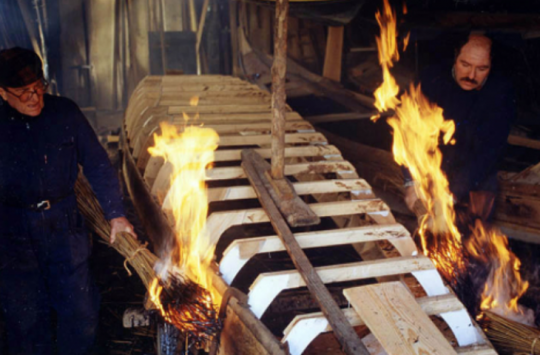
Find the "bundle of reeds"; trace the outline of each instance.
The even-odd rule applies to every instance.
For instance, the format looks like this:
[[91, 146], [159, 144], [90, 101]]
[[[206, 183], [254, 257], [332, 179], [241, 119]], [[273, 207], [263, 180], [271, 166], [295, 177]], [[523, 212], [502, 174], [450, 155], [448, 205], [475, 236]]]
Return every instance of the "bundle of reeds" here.
[[480, 323], [486, 334], [501, 355], [540, 355], [540, 329], [535, 328], [510, 320], [488, 311], [483, 314], [480, 320]]
[[[156, 305], [164, 319], [175, 326], [187, 336], [189, 345], [199, 348], [208, 348], [213, 339], [221, 329], [221, 321], [218, 317], [209, 292], [185, 276], [177, 272], [168, 274], [165, 282], [157, 276], [154, 266], [160, 260], [140, 242], [129, 233], [119, 233], [114, 244], [110, 244], [110, 236], [111, 228], [109, 223], [105, 218], [102, 210], [88, 182], [83, 176], [79, 176], [75, 186], [78, 206], [89, 227], [107, 243], [119, 252], [134, 269], [148, 290], [152, 288], [159, 300]], [[154, 291], [159, 287], [159, 293]]]

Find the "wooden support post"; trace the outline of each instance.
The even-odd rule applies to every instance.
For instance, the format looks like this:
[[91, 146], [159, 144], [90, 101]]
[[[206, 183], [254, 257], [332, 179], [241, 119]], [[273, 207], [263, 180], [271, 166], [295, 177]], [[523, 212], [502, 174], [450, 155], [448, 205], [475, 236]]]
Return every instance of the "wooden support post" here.
[[323, 77], [325, 77], [338, 82], [341, 80], [342, 56], [343, 48], [343, 44], [344, 26], [338, 27], [328, 27], [328, 31], [326, 47], [324, 66], [323, 71]]
[[203, 31], [206, 19], [206, 15], [208, 11], [209, 0], [204, 0], [204, 1], [201, 12], [200, 20], [198, 25], [198, 29], [196, 35], [196, 54], [197, 70], [197, 74], [200, 75], [202, 74], [202, 68], [200, 52], [200, 46], [202, 38]]
[[249, 151], [243, 151], [242, 156], [243, 160], [242, 165], [250, 182], [256, 193], [260, 202], [267, 214], [274, 229], [284, 245], [296, 268], [301, 275], [311, 293], [319, 304], [323, 313], [328, 320], [337, 338], [347, 354], [353, 354], [368, 355], [369, 353], [337, 304], [306, 256], [277, 207], [272, 198], [263, 181], [265, 176], [259, 172], [255, 164], [244, 153]]
[[272, 143], [271, 148], [272, 152], [271, 167], [271, 174], [274, 179], [284, 179], [284, 170], [285, 124], [286, 98], [285, 82], [286, 78], [287, 50], [287, 26], [289, 5], [287, 0], [276, 0], [276, 11], [274, 35], [274, 59], [271, 71], [272, 73], [272, 112], [273, 116], [272, 133]]
[[320, 219], [297, 194], [291, 182], [286, 178], [278, 179], [274, 180], [270, 175], [270, 165], [257, 153], [252, 149], [242, 150], [242, 160], [247, 161], [257, 170], [266, 189], [276, 205], [289, 224], [293, 227], [316, 225], [320, 223]]

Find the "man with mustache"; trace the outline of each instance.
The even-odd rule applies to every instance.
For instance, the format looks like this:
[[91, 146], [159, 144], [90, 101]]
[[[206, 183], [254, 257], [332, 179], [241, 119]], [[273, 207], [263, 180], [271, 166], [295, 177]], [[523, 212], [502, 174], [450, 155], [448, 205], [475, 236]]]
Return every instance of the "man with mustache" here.
[[[497, 186], [496, 173], [497, 163], [502, 157], [511, 127], [516, 115], [514, 92], [511, 82], [503, 75], [492, 69], [492, 40], [484, 35], [472, 34], [456, 48], [454, 65], [440, 65], [429, 68], [421, 76], [420, 80], [422, 92], [429, 100], [442, 108], [445, 119], [453, 120], [456, 124], [455, 145], [442, 145], [443, 160], [442, 167], [448, 178], [451, 191], [456, 201], [468, 204], [472, 212], [484, 219], [488, 218], [493, 206]], [[405, 170], [405, 202], [411, 210], [418, 199], [410, 174]]]
[[51, 308], [56, 312], [57, 326], [56, 347], [61, 355], [86, 355], [94, 340], [98, 321], [99, 297], [87, 265], [92, 246], [77, 208], [74, 186], [81, 165], [111, 225], [111, 243], [117, 232], [133, 232], [133, 227], [125, 217], [117, 174], [88, 122], [76, 104], [68, 99], [46, 93], [48, 84], [44, 78], [41, 59], [32, 51], [20, 48], [0, 50], [0, 158], [0, 302], [6, 323], [8, 353], [12, 355], [31, 355], [52, 354]]

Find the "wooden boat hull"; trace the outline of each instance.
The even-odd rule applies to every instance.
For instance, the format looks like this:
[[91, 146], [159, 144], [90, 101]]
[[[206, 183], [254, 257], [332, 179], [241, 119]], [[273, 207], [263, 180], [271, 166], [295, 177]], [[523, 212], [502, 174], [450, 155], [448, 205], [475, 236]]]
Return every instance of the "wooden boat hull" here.
[[[275, 254], [285, 250], [278, 237], [261, 231], [269, 221], [264, 209], [259, 208], [253, 188], [246, 181], [244, 172], [240, 165], [240, 152], [243, 147], [255, 147], [263, 157], [270, 158], [270, 95], [254, 85], [236, 78], [221, 76], [165, 76], [145, 78], [134, 91], [127, 110], [123, 129], [124, 177], [129, 192], [158, 256], [168, 247], [173, 232], [167, 217], [168, 207], [161, 204], [169, 190], [171, 167], [161, 159], [149, 156], [148, 148], [153, 145], [153, 134], [159, 131], [159, 122], [167, 122], [183, 126], [182, 112], [199, 113], [197, 124], [213, 128], [220, 134], [220, 141], [214, 168], [208, 171], [210, 213], [207, 220], [207, 230], [217, 247], [215, 262], [212, 266], [212, 286], [221, 296], [221, 313], [225, 318], [219, 354], [300, 354], [322, 333], [331, 331], [323, 315], [305, 308], [295, 310], [304, 313], [293, 318], [286, 327], [270, 331], [268, 320], [281, 293], [293, 292], [306, 286], [297, 271], [280, 265], [277, 270], [270, 270], [265, 266], [259, 270], [248, 262], [262, 255]], [[389, 290], [398, 287], [392, 281], [407, 278], [414, 281], [423, 293], [417, 296], [418, 306], [415, 316], [430, 324], [428, 315], [440, 315], [454, 332], [461, 347], [457, 351], [473, 354], [496, 354], [459, 301], [445, 286], [430, 260], [419, 254], [406, 228], [396, 223], [388, 207], [374, 195], [369, 185], [357, 175], [353, 166], [342, 158], [341, 153], [297, 113], [289, 109], [287, 113], [285, 174], [291, 178], [298, 194], [307, 198], [313, 211], [327, 222], [314, 231], [305, 229], [294, 234], [303, 248], [327, 250], [322, 254], [331, 254], [334, 247], [353, 246], [360, 256], [353, 262], [340, 261], [335, 265], [316, 267], [317, 271], [325, 283], [345, 284], [335, 292], [352, 298], [351, 304], [357, 305], [356, 295], [366, 290], [361, 284], [368, 280]], [[365, 325], [354, 308], [343, 308], [344, 313], [353, 326]], [[261, 273], [246, 285], [241, 274], [247, 270]], [[200, 96], [199, 107], [191, 107], [189, 103], [190, 96]], [[380, 247], [383, 242], [386, 250], [393, 250], [395, 257], [388, 258]], [[440, 331], [430, 325], [435, 334]]]

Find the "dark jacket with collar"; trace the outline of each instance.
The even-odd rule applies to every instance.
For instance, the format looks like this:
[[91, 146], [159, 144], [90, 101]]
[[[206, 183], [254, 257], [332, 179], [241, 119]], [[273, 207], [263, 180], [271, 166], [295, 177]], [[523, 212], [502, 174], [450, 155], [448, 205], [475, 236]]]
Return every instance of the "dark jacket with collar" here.
[[[0, 108], [0, 209], [11, 209], [11, 216], [17, 215], [10, 206], [32, 204], [48, 199], [52, 200], [72, 195], [80, 164], [83, 168], [85, 174], [95, 192], [108, 220], [125, 215], [117, 175], [90, 125], [76, 104], [67, 98], [45, 95], [43, 112], [37, 117], [28, 117], [19, 113], [4, 102]], [[3, 221], [0, 213], [0, 223], [11, 225], [25, 222], [17, 220]]]

